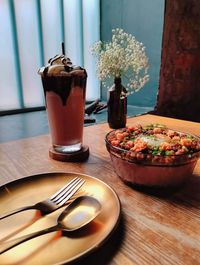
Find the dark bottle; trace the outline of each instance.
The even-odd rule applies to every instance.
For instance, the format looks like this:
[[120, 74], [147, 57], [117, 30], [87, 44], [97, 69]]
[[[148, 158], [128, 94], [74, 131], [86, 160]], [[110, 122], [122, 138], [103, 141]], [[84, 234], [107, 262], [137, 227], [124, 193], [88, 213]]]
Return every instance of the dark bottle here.
[[127, 101], [126, 92], [127, 92], [125, 88], [121, 83], [121, 78], [116, 78], [115, 77], [113, 86], [108, 90], [108, 103], [107, 101], [108, 109], [107, 107], [108, 114], [108, 121], [109, 127], [115, 129], [122, 128], [126, 126], [127, 106]]

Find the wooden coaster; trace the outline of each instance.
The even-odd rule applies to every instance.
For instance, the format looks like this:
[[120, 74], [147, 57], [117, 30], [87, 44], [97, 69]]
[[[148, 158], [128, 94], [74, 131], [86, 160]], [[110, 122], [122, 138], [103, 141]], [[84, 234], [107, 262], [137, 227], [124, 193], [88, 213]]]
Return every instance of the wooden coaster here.
[[81, 150], [76, 152], [70, 153], [61, 153], [56, 151], [52, 148], [49, 149], [49, 155], [52, 159], [65, 162], [81, 162], [86, 160], [89, 156], [89, 147], [87, 145], [83, 145], [85, 146], [82, 146]]

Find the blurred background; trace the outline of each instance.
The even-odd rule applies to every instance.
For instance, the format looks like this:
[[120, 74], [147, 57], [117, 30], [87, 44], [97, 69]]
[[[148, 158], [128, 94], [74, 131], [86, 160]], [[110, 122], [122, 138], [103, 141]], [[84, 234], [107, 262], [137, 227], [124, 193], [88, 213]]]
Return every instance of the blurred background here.
[[107, 41], [111, 39], [112, 29], [118, 27], [135, 36], [137, 40], [141, 42], [146, 46], [146, 50], [150, 66], [149, 70], [150, 80], [139, 92], [135, 93], [128, 98], [128, 104], [137, 107], [145, 107], [154, 109], [158, 88], [161, 54], [163, 24], [164, 12], [164, 0], [156, 0], [152, 1], [144, 0], [45, 0], [1, 0], [0, 3], [0, 69], [0, 114], [10, 113], [8, 112], [16, 113], [19, 111], [36, 110], [44, 107], [44, 97], [40, 77], [37, 72], [39, 68], [47, 63], [48, 59], [61, 52], [61, 41], [65, 42], [67, 56], [71, 58], [72, 62], [77, 65], [83, 66], [88, 71], [88, 78], [86, 100], [90, 102], [98, 98], [106, 102], [107, 92], [101, 85], [96, 76], [95, 69], [95, 60], [90, 51], [92, 44], [98, 40]]

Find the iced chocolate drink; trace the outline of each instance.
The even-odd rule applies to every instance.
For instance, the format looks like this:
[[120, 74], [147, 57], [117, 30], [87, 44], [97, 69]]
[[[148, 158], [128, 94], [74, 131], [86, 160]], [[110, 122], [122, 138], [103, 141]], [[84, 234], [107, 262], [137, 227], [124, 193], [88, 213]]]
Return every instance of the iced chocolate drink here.
[[79, 151], [82, 147], [82, 143], [84, 120], [84, 116], [85, 96], [87, 75], [86, 70], [78, 66], [72, 65], [71, 61], [63, 55], [58, 55], [51, 59], [50, 58], [48, 65], [39, 69], [39, 74], [41, 75], [44, 91], [49, 124], [53, 147], [55, 151], [60, 152], [66, 152], [66, 153]]

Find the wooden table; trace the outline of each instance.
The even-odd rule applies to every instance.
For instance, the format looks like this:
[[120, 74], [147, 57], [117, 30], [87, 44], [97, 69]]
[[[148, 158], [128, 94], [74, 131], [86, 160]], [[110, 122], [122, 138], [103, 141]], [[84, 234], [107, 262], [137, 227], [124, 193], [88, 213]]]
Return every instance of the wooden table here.
[[[105, 147], [104, 140], [105, 134], [110, 130], [107, 124], [105, 123], [84, 128], [84, 143], [88, 145], [90, 149], [90, 156], [87, 162], [81, 163], [66, 163], [53, 160], [48, 157], [48, 149], [50, 145], [50, 136], [46, 135], [10, 142], [0, 144], [0, 185], [25, 176], [39, 173], [50, 172], [79, 172], [93, 176], [102, 180], [111, 186], [118, 193], [122, 207], [122, 217], [119, 225], [117, 229], [103, 246], [80, 262], [80, 264], [113, 264], [121, 265], [138, 264], [200, 264], [200, 160], [197, 164], [194, 174], [186, 185], [175, 191], [167, 192], [160, 194], [150, 194], [144, 191], [140, 191], [127, 186], [118, 178], [114, 172], [111, 164], [109, 155]], [[151, 115], [144, 115], [128, 119], [128, 125], [136, 123], [158, 123], [165, 124], [171, 128], [192, 133], [200, 136], [200, 124], [186, 121]]]

